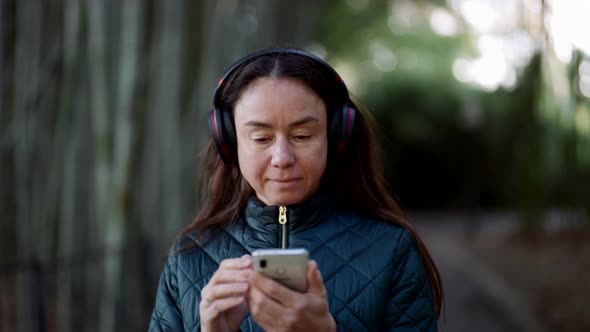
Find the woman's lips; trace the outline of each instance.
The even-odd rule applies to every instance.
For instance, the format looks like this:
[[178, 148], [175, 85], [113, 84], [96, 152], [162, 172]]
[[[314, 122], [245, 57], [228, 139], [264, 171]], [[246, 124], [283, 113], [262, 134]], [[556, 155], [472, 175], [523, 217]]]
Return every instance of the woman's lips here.
[[291, 179], [271, 179], [270, 181], [278, 186], [283, 189], [289, 188], [294, 186], [298, 184], [298, 182], [302, 179], [298, 178], [293, 178]]

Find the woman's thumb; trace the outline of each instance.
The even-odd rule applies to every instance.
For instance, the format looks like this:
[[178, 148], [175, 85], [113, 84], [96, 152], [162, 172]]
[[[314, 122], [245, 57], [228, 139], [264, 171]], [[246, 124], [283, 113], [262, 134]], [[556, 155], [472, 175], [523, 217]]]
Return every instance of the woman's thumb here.
[[308, 292], [323, 296], [325, 295], [325, 290], [322, 277], [320, 272], [315, 261], [312, 260], [308, 262], [307, 269], [307, 277], [309, 285]]

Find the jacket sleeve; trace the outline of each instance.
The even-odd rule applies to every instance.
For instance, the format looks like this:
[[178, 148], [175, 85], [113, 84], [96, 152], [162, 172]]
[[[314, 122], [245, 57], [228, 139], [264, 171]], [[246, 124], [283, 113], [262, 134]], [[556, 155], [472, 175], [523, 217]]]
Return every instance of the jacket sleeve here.
[[393, 288], [387, 301], [383, 330], [390, 331], [437, 331], [437, 321], [432, 298], [432, 292], [427, 273], [424, 267], [423, 261], [414, 240], [408, 232], [404, 231], [400, 238], [396, 252], [394, 256], [394, 270], [392, 283]]
[[156, 296], [155, 304], [151, 318], [149, 327], [149, 331], [184, 331], [183, 326], [182, 315], [178, 307], [178, 287], [176, 271], [177, 257], [173, 255], [170, 255], [165, 266], [160, 278], [159, 284]]

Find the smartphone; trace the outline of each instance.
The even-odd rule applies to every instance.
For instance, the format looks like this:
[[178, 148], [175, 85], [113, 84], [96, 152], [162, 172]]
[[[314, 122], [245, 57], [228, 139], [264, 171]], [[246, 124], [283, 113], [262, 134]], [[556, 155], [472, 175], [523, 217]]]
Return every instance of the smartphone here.
[[308, 287], [307, 282], [307, 263], [309, 259], [309, 253], [306, 249], [300, 248], [291, 248], [287, 249], [260, 249], [256, 250], [252, 253], [254, 270], [272, 279], [293, 290], [301, 292], [306, 292]]

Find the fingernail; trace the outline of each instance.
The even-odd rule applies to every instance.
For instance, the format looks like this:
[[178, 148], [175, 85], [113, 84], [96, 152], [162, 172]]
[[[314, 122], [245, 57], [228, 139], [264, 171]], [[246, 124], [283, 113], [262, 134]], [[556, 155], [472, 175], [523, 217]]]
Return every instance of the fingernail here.
[[250, 256], [243, 256], [242, 258], [242, 262], [243, 266], [246, 266], [250, 264], [251, 263], [251, 259]]

